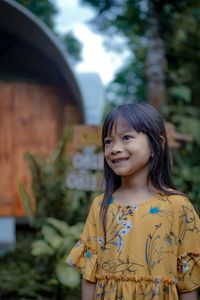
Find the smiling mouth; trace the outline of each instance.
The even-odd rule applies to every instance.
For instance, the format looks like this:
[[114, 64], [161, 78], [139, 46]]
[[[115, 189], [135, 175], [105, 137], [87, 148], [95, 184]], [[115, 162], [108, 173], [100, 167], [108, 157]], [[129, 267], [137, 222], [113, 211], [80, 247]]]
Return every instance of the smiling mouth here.
[[120, 159], [114, 159], [113, 158], [112, 163], [116, 164], [114, 163], [118, 163], [128, 160], [128, 158], [122, 158]]

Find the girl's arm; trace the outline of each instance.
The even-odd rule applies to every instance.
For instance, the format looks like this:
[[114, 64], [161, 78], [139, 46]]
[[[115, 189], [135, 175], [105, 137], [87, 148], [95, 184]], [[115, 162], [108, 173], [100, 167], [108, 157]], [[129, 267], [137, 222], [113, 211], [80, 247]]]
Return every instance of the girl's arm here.
[[182, 293], [179, 294], [179, 299], [182, 300], [197, 300], [198, 298], [197, 290], [194, 290], [194, 291]]
[[93, 300], [96, 284], [87, 280], [83, 278], [82, 279], [82, 285], [81, 300]]

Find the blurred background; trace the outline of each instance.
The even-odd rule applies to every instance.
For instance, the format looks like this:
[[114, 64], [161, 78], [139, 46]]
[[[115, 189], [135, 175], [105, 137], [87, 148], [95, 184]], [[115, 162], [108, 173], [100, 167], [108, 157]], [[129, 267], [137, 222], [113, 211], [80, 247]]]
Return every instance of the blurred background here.
[[6, 300], [49, 299], [55, 300], [80, 299], [80, 275], [65, 263], [66, 255], [78, 239], [93, 198], [103, 190], [102, 172], [103, 168], [103, 159], [100, 139], [102, 122], [106, 114], [117, 105], [136, 101], [149, 103], [158, 109], [164, 117], [173, 164], [173, 176], [178, 189], [184, 192], [191, 200], [197, 211], [200, 212], [200, 67], [200, 2], [196, 0], [131, 0], [0, 0], [0, 170], [1, 174], [0, 187], [0, 299]]

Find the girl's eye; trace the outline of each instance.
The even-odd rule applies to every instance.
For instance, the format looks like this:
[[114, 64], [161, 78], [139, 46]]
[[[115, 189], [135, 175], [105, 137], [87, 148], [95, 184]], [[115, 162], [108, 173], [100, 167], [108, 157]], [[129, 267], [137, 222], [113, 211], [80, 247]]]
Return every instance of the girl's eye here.
[[132, 136], [128, 135], [124, 135], [123, 138], [123, 140], [128, 140], [134, 138]]
[[104, 142], [105, 145], [109, 145], [111, 143], [111, 139], [105, 139]]

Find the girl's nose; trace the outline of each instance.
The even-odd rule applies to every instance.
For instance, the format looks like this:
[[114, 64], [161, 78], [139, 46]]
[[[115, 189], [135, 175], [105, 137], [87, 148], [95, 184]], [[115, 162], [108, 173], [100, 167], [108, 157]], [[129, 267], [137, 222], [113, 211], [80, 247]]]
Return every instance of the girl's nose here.
[[113, 143], [112, 151], [111, 152], [112, 154], [116, 154], [122, 152], [122, 148], [121, 143], [117, 142], [119, 143], [114, 142], [116, 143]]

